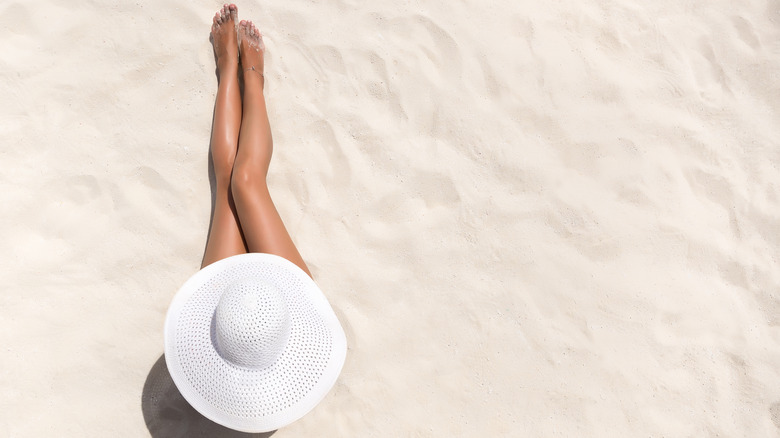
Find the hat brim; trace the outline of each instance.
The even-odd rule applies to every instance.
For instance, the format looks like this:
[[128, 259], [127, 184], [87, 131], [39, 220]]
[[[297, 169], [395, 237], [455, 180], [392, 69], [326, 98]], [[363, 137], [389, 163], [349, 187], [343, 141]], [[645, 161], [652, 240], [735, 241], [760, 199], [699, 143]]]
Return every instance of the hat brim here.
[[[167, 313], [164, 332], [166, 361], [171, 377], [184, 398], [198, 411], [210, 420], [235, 430], [254, 433], [272, 431], [289, 424], [305, 415], [321, 401], [335, 383], [344, 363], [346, 354], [346, 338], [336, 316], [323, 293], [306, 273], [288, 260], [271, 254], [249, 253], [226, 258], [201, 269], [184, 284], [174, 297]], [[278, 359], [271, 365], [261, 370], [245, 368], [231, 363], [220, 356], [214, 345], [213, 318], [220, 297], [227, 287], [249, 277], [256, 277], [275, 285], [284, 299], [290, 312], [290, 340]]]

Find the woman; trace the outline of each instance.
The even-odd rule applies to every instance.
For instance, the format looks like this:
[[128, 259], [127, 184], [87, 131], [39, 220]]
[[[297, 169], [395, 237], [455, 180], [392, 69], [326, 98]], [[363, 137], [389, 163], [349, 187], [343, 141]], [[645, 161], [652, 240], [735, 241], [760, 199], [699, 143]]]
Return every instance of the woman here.
[[[211, 229], [202, 263], [204, 267], [223, 258], [248, 252], [270, 253], [286, 258], [311, 275], [285, 227], [272, 201], [266, 182], [266, 178], [272, 153], [272, 136], [264, 96], [264, 47], [262, 37], [252, 21], [241, 20], [236, 35], [237, 7], [232, 4], [223, 7], [214, 17], [211, 31], [217, 63], [218, 86], [211, 143], [211, 151], [216, 179], [216, 199]], [[243, 76], [244, 88], [242, 97], [239, 85], [239, 71]]]
[[[189, 279], [174, 297], [167, 315], [165, 329], [165, 358], [171, 377], [186, 400], [203, 415], [220, 424], [244, 432], [265, 432], [281, 427], [305, 415], [323, 399], [337, 379], [345, 360], [346, 338], [334, 312], [317, 286], [283, 224], [269, 194], [266, 179], [272, 152], [272, 139], [264, 96], [263, 44], [261, 35], [251, 22], [241, 20], [236, 35], [237, 7], [226, 5], [215, 15], [211, 31], [218, 69], [218, 84], [211, 144], [217, 191], [211, 229], [202, 263], [202, 269]], [[239, 85], [240, 75], [243, 79], [243, 97]]]

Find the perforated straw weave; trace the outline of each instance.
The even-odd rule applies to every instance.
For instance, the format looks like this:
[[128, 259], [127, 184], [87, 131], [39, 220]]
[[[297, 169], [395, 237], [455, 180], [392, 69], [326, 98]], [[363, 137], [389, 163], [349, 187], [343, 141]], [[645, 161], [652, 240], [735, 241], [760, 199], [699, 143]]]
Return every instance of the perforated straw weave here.
[[280, 428], [300, 418], [316, 406], [335, 383], [345, 360], [346, 338], [337, 318], [321, 291], [306, 273], [286, 259], [270, 254], [250, 253], [227, 258], [205, 267], [188, 280], [175, 296], [167, 314], [165, 329], [165, 355], [169, 370], [174, 382], [186, 400], [204, 416], [227, 427], [244, 432], [265, 432]]

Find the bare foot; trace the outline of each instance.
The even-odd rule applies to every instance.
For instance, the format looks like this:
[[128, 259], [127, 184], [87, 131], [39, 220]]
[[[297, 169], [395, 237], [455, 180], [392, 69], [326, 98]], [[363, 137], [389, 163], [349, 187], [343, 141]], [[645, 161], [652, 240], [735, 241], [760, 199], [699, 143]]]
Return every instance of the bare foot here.
[[238, 62], [238, 45], [236, 33], [237, 7], [235, 4], [225, 4], [222, 9], [217, 12], [214, 17], [211, 33], [215, 54], [217, 58], [217, 65], [219, 72], [229, 68], [237, 68]]
[[244, 71], [244, 79], [257, 73], [264, 83], [264, 52], [265, 48], [261, 33], [251, 21], [241, 20], [238, 31], [239, 37], [241, 63]]

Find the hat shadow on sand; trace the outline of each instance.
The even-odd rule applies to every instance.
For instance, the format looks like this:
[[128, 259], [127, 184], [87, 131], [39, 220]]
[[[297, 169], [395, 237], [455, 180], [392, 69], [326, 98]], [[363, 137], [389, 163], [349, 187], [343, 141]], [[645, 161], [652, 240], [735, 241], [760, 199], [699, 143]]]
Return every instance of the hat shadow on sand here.
[[251, 437], [262, 438], [270, 437], [275, 431], [263, 433], [244, 433], [227, 428], [208, 419], [195, 410], [183, 397], [172, 380], [168, 370], [164, 354], [156, 362], [150, 371], [145, 382], [142, 395], [142, 411], [147, 428], [153, 438], [199, 437], [234, 438], [247, 438]]

